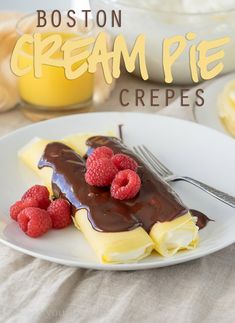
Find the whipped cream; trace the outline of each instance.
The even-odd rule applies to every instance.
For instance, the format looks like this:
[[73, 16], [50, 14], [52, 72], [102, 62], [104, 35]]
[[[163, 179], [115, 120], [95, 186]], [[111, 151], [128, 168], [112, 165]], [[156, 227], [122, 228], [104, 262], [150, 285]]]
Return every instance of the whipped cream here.
[[[149, 244], [139, 249], [125, 252], [122, 253], [118, 252], [120, 253], [114, 252], [116, 253], [110, 253], [108, 259], [109, 261], [107, 262], [112, 263], [124, 263], [137, 262], [149, 254], [148, 248], [150, 251], [152, 247], [152, 245], [150, 242]], [[100, 260], [103, 261], [103, 259]]]
[[169, 222], [157, 223], [153, 226], [150, 232], [150, 235], [155, 244], [154, 249], [160, 254], [165, 257], [173, 256], [180, 250], [188, 250], [196, 248], [198, 244], [199, 240], [198, 230], [200, 230], [196, 224], [197, 218], [192, 216], [188, 211], [188, 213]]
[[[154, 10], [164, 11], [168, 12], [189, 13], [210, 13], [214, 12], [225, 11], [235, 9], [235, 0], [196, 0], [198, 1], [192, 0], [164, 0], [166, 1], [158, 0], [135, 0], [134, 6]], [[128, 5], [133, 5], [133, 0], [111, 0], [111, 1]]]

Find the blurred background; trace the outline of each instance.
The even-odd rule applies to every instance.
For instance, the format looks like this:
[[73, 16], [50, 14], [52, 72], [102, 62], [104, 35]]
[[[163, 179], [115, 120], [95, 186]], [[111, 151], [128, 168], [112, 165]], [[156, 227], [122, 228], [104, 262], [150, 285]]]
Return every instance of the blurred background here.
[[[34, 92], [37, 81], [32, 77], [25, 80], [24, 93], [19, 85], [23, 80], [15, 77], [10, 69], [10, 59], [16, 40], [20, 37], [16, 30], [16, 24], [25, 14], [32, 13], [38, 9], [66, 11], [71, 8], [77, 12], [80, 20], [79, 10], [91, 8], [94, 18], [99, 10], [104, 10], [107, 14], [107, 23], [105, 29], [110, 44], [112, 39], [120, 33], [124, 35], [129, 51], [133, 48], [137, 36], [142, 33], [146, 36], [146, 61], [149, 74], [149, 81], [144, 81], [139, 77], [137, 68], [132, 75], [123, 70], [119, 79], [114, 81], [110, 87], [105, 83], [100, 65], [93, 81], [82, 80], [75, 82], [69, 93], [63, 93], [59, 90], [65, 88], [60, 70], [48, 71], [52, 76], [50, 80], [52, 91], [57, 89], [58, 94], [71, 99], [71, 90], [84, 94], [89, 85], [92, 92], [90, 109], [85, 110], [81, 109], [80, 112], [101, 111], [131, 111], [155, 113], [160, 111], [167, 114], [192, 120], [223, 130], [225, 125], [228, 131], [235, 137], [235, 75], [231, 73], [235, 72], [235, 0], [164, 0], [75, 0], [7, 0], [0, 3], [0, 114], [0, 129], [2, 134], [33, 121], [40, 121], [44, 116], [37, 118], [27, 113], [23, 114], [19, 104], [30, 102], [25, 98], [31, 91], [31, 98], [35, 97]], [[192, 112], [195, 101], [195, 88], [190, 99], [190, 116], [188, 113], [189, 109], [180, 108], [180, 100], [177, 104], [178, 110], [172, 113], [165, 109], [167, 103], [171, 103], [181, 95], [182, 88], [189, 90], [196, 86], [192, 81], [189, 60], [189, 52], [190, 46], [206, 39], [211, 40], [227, 36], [231, 37], [231, 42], [223, 47], [226, 53], [223, 60], [224, 66], [223, 72], [231, 75], [230, 79], [225, 79], [210, 91], [214, 93], [207, 101], [208, 105], [203, 108], [200, 116]], [[163, 39], [178, 35], [184, 35], [191, 31], [195, 32], [197, 36], [195, 40], [187, 43], [185, 51], [174, 64], [172, 71], [175, 81], [171, 84], [164, 84], [164, 78], [162, 48]], [[110, 10], [122, 10], [122, 27], [110, 27]], [[124, 99], [129, 104], [124, 107], [120, 101], [120, 94], [123, 89], [129, 89]], [[169, 102], [166, 99], [166, 89], [173, 89], [174, 95]], [[152, 104], [152, 91], [158, 92], [157, 104]], [[138, 91], [144, 95], [143, 101], [137, 99]], [[71, 103], [67, 103], [66, 109], [70, 114]], [[56, 96], [47, 88], [52, 100]], [[38, 91], [38, 99], [44, 96], [43, 92]], [[35, 109], [42, 106], [35, 101], [34, 105]], [[46, 87], [38, 86], [39, 90], [43, 91]], [[48, 107], [50, 102], [48, 101], [43, 107]], [[96, 34], [102, 29], [95, 28]], [[48, 115], [45, 119], [57, 115]], [[48, 79], [41, 84], [47, 84]], [[82, 99], [78, 95], [77, 100]], [[217, 110], [218, 102], [220, 106]]]
[[[32, 13], [39, 9], [48, 10], [48, 11], [57, 9], [63, 11], [74, 9], [76, 12], [83, 9], [90, 9], [90, 5], [89, 0], [58, 0], [54, 1], [42, 0], [20, 0], [10, 0], [6, 1], [0, 1], [0, 40], [2, 39], [0, 46], [0, 70], [1, 74], [0, 81], [0, 113], [4, 111], [4, 114], [0, 114], [0, 123], [1, 133], [8, 132], [8, 124], [13, 124], [14, 128], [18, 125], [24, 125], [30, 122], [27, 117], [33, 121], [39, 121], [31, 116], [25, 117], [18, 108], [17, 102], [19, 102], [18, 93], [18, 87], [12, 74], [9, 67], [10, 56], [14, 47], [15, 42], [13, 38], [17, 39], [17, 35], [15, 33], [15, 26], [24, 14]], [[103, 79], [102, 73], [98, 71], [95, 82], [96, 85], [93, 98], [94, 100], [92, 110], [99, 111], [124, 111], [119, 99], [121, 88], [126, 87], [130, 89], [130, 95], [128, 99], [130, 102], [129, 106], [125, 108], [125, 111], [136, 111], [135, 99], [132, 93], [132, 89], [152, 86], [150, 82], [144, 82], [140, 79], [127, 73], [123, 72], [120, 78], [110, 86], [107, 86]], [[9, 47], [9, 42], [5, 39], [11, 39], [11, 43]], [[151, 108], [146, 108], [145, 111], [151, 111]], [[13, 109], [16, 105], [17, 109]]]
[[89, 0], [55, 0], [57, 1], [40, 0], [9, 0], [7, 1], [1, 1], [0, 4], [0, 10], [13, 10], [17, 11], [31, 12], [38, 9], [48, 9], [46, 10], [55, 9], [64, 10], [74, 8], [80, 8], [78, 7], [85, 9], [89, 7]]

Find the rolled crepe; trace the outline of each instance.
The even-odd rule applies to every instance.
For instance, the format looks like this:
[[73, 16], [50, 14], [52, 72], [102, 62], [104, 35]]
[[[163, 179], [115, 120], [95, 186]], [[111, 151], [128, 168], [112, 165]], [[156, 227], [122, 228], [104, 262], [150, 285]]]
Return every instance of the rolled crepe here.
[[76, 212], [74, 219], [74, 223], [77, 228], [80, 229], [102, 263], [125, 263], [136, 262], [150, 255], [153, 249], [153, 242], [147, 233], [140, 227], [130, 231], [120, 232], [114, 232], [110, 233], [104, 232], [99, 232], [93, 229], [91, 224], [88, 219], [87, 209], [81, 209]]
[[[77, 210], [73, 218], [75, 226], [83, 233], [88, 242], [95, 252], [102, 263], [121, 263], [136, 262], [148, 256], [152, 252], [154, 243], [148, 234], [143, 228], [139, 227], [130, 231], [120, 232], [100, 232], [95, 230], [92, 226], [88, 218], [88, 210], [84, 209]], [[46, 167], [39, 169], [38, 167], [38, 163], [46, 147], [50, 141], [38, 138], [35, 138], [28, 144], [19, 151], [19, 157], [22, 161], [39, 175], [47, 187], [52, 191], [51, 184], [53, 172], [52, 168]], [[83, 135], [79, 138], [82, 139], [89, 137], [89, 135]], [[76, 150], [79, 154], [79, 149]]]
[[[141, 227], [129, 231], [117, 232], [100, 232], [95, 230], [90, 223], [86, 209], [82, 209], [77, 211], [74, 217], [74, 223], [76, 227], [80, 229], [93, 249], [96, 253], [101, 262], [108, 263], [124, 263], [137, 261], [149, 255], [153, 248], [160, 254], [165, 257], [174, 255], [180, 250], [195, 249], [199, 241], [198, 230], [196, 223], [196, 219], [188, 212], [170, 221], [162, 222], [156, 222], [148, 233]], [[51, 168], [47, 167], [40, 169], [38, 167], [38, 163], [46, 147], [50, 141], [38, 138], [36, 138], [20, 150], [19, 155], [22, 161], [37, 173], [42, 179], [51, 192], [51, 181], [53, 172]], [[85, 142], [92, 134], [76, 134], [60, 140], [73, 149], [79, 154], [83, 155], [88, 151]]]
[[[89, 149], [93, 149], [103, 145], [107, 146], [113, 150], [115, 154], [119, 153], [123, 153], [136, 160], [139, 166], [139, 174], [142, 180], [142, 185], [139, 198], [136, 199], [135, 203], [139, 205], [144, 199], [146, 206], [144, 209], [150, 211], [139, 215], [144, 226], [147, 230], [154, 243], [154, 249], [161, 255], [166, 257], [171, 256], [182, 250], [187, 250], [196, 248], [199, 242], [198, 227], [196, 224], [197, 220], [183, 204], [179, 197], [172, 189], [171, 187], [160, 178], [153, 174], [139, 158], [130, 150], [118, 140], [115, 138], [104, 136], [96, 136], [88, 139], [87, 142]], [[156, 205], [151, 210], [147, 205], [152, 203]], [[141, 191], [146, 191], [146, 194], [141, 193]], [[138, 213], [134, 215], [138, 217]], [[156, 222], [153, 222], [154, 218]]]
[[168, 222], [160, 223], [156, 223], [152, 228], [150, 232], [150, 236], [154, 242], [154, 249], [160, 254], [165, 257], [174, 256], [179, 250], [186, 250], [195, 249], [199, 242], [198, 228], [196, 224], [197, 219], [188, 212], [188, 213], [173, 220]]
[[25, 164], [34, 171], [38, 175], [39, 175], [43, 182], [47, 187], [50, 192], [51, 193], [52, 193], [52, 189], [51, 180], [53, 172], [53, 171], [50, 167], [41, 169], [38, 168], [38, 163], [43, 153], [45, 148], [50, 142], [50, 140], [42, 139], [35, 137], [18, 152], [18, 156], [23, 162]]

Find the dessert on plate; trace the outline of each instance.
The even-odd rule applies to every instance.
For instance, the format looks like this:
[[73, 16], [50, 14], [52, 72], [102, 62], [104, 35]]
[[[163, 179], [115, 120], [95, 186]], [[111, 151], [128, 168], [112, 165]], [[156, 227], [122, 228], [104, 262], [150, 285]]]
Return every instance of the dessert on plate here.
[[[52, 216], [52, 223], [47, 222], [48, 227], [55, 227], [55, 223], [61, 223], [63, 212], [66, 212], [66, 224], [69, 224], [68, 218], [69, 210], [63, 202], [69, 203], [74, 226], [81, 231], [102, 263], [122, 263], [135, 262], [146, 257], [154, 250], [163, 257], [171, 256], [182, 250], [193, 249], [197, 247], [199, 240], [198, 230], [207, 224], [205, 220], [203, 224], [198, 222], [199, 212], [197, 218], [183, 203], [170, 186], [155, 174], [130, 150], [116, 137], [87, 134], [76, 134], [57, 141], [52, 141], [39, 138], [35, 138], [19, 151], [19, 158], [40, 176], [54, 200], [49, 206], [48, 211]], [[25, 219], [21, 213], [17, 216], [20, 220]], [[65, 211], [61, 212], [60, 204]], [[34, 197], [31, 193], [26, 196]]]
[[223, 124], [229, 133], [234, 137], [235, 137], [235, 81], [233, 80], [228, 83], [224, 88], [222, 93], [220, 94], [218, 102], [219, 112], [219, 116]]

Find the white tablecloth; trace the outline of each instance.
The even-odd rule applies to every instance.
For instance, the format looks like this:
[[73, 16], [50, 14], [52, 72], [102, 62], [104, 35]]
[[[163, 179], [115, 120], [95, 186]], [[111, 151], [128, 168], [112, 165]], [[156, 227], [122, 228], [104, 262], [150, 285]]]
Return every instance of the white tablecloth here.
[[[87, 270], [66, 267], [24, 255], [0, 244], [0, 322], [12, 323], [81, 322], [96, 322], [100, 323], [119, 322], [123, 323], [136, 322], [182, 323], [195, 322], [230, 323], [235, 321], [235, 244], [212, 255], [187, 263], [171, 267], [145, 271], [127, 272], [115, 272]], [[144, 83], [132, 77], [124, 77], [118, 82], [116, 90], [108, 102], [97, 109], [102, 110], [127, 110], [117, 105], [119, 90], [124, 85], [131, 88], [140, 87], [150, 88], [157, 86], [150, 83]], [[0, 115], [0, 136], [29, 123], [20, 112], [16, 110]], [[165, 110], [168, 114], [187, 119], [191, 118], [187, 110]], [[151, 113], [151, 108], [146, 110]], [[134, 107], [129, 110], [136, 110]]]

